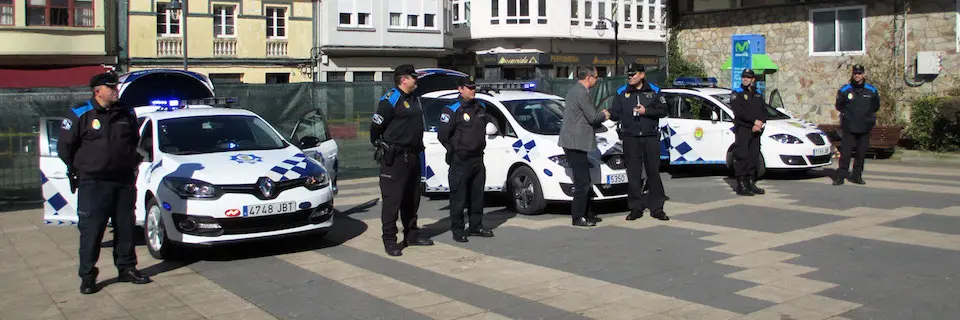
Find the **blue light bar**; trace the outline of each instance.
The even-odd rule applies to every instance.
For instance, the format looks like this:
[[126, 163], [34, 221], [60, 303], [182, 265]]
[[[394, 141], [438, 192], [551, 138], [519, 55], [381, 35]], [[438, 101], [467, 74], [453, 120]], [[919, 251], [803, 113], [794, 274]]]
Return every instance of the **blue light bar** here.
[[481, 89], [504, 90], [526, 90], [528, 91], [536, 89], [537, 83], [534, 81], [507, 81], [505, 82], [483, 82], [477, 83], [477, 87]]
[[681, 77], [674, 80], [673, 85], [677, 87], [716, 87], [718, 82], [715, 77], [702, 78], [690, 77]]

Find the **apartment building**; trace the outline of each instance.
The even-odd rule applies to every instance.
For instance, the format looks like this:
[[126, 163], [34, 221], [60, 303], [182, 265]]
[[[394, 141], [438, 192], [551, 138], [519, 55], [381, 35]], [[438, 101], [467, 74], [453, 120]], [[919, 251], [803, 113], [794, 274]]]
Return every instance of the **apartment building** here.
[[449, 0], [327, 0], [320, 2], [320, 13], [317, 25], [319, 52], [318, 70], [321, 75], [321, 81], [338, 82], [391, 81], [394, 67], [403, 64], [411, 64], [418, 68], [436, 67], [439, 58], [451, 54], [453, 46], [453, 38], [450, 32]]
[[131, 71], [156, 68], [183, 69], [185, 62], [188, 70], [207, 74], [216, 83], [281, 83], [314, 81], [316, 75], [312, 60], [315, 45], [314, 24], [316, 4], [310, 0], [261, 1], [256, 0], [129, 0], [129, 6], [126, 37], [121, 40], [129, 56], [125, 62]]
[[91, 76], [109, 70], [116, 62], [117, 49], [116, 42], [116, 9], [116, 1], [108, 0], [0, 0], [0, 44], [0, 87], [12, 88], [86, 86]]
[[[887, 0], [868, 1], [862, 0], [828, 1], [812, 0], [671, 0], [671, 6], [678, 17], [670, 27], [677, 28], [680, 47], [688, 59], [701, 63], [710, 75], [719, 77], [723, 86], [730, 86], [731, 36], [735, 34], [757, 34], [765, 37], [765, 54], [778, 68], [765, 71], [767, 91], [778, 90], [787, 109], [797, 115], [818, 123], [838, 123], [838, 113], [833, 107], [837, 90], [849, 81], [851, 65], [858, 63], [866, 65], [868, 81], [898, 93], [893, 95], [901, 105], [922, 94], [943, 92], [956, 85], [960, 77], [960, 6], [960, 0], [931, 0], [921, 1]], [[901, 118], [908, 116], [908, 108], [899, 108]]]
[[[550, 77], [571, 78], [576, 66], [596, 67], [601, 76], [615, 75], [614, 65], [619, 65], [619, 74], [623, 74], [629, 63], [639, 63], [651, 66], [664, 66], [666, 35], [666, 0], [518, 0], [451, 0], [451, 10], [455, 53], [442, 61], [442, 65], [468, 73], [479, 79], [498, 79], [517, 80]], [[619, 26], [615, 36], [614, 22]], [[619, 56], [614, 51], [618, 46]]]

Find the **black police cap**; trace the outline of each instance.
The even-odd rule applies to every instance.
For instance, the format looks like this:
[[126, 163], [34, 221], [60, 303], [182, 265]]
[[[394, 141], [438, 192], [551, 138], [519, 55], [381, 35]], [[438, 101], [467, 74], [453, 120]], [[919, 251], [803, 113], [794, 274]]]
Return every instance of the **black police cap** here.
[[855, 64], [852, 69], [852, 73], [856, 74], [860, 74], [864, 73], [865, 69], [863, 65], [859, 64]]
[[645, 66], [641, 64], [632, 64], [628, 67], [627, 74], [631, 75], [635, 73], [641, 72], [645, 72]]
[[741, 77], [744, 77], [755, 78], [755, 73], [752, 69], [748, 68], [742, 71]]
[[458, 79], [458, 87], [476, 88], [476, 83], [471, 79], [467, 77], [462, 78]]
[[93, 88], [101, 85], [114, 86], [118, 84], [118, 78], [114, 73], [106, 72], [105, 73], [97, 74], [90, 79], [89, 87]]
[[404, 64], [399, 66], [395, 68], [394, 75], [396, 76], [400, 76], [409, 75], [415, 77], [417, 77], [417, 73], [413, 65], [408, 64]]

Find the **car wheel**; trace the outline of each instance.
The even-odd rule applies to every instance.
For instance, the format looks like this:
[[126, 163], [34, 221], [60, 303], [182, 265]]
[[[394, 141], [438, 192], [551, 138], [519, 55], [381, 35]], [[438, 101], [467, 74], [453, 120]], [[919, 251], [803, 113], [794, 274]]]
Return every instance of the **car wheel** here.
[[144, 224], [144, 238], [146, 242], [148, 250], [151, 256], [160, 260], [173, 258], [175, 255], [175, 245], [169, 239], [166, 234], [165, 225], [162, 218], [162, 210], [155, 199], [151, 199], [148, 203], [147, 207], [147, 211]]
[[528, 167], [522, 166], [517, 168], [511, 173], [508, 185], [513, 207], [519, 213], [525, 215], [531, 215], [542, 214], [546, 206], [546, 202], [543, 196], [541, 186], [535, 173]]

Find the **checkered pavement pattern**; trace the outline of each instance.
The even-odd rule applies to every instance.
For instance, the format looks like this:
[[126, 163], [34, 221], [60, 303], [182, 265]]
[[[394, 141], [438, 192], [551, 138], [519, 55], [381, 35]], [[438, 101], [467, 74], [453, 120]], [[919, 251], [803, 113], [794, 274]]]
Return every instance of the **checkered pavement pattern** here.
[[293, 158], [285, 160], [269, 170], [267, 177], [274, 181], [283, 181], [301, 178], [308, 175], [312, 172], [316, 172], [322, 169], [320, 167], [308, 161], [305, 155], [301, 153], [297, 153]]

